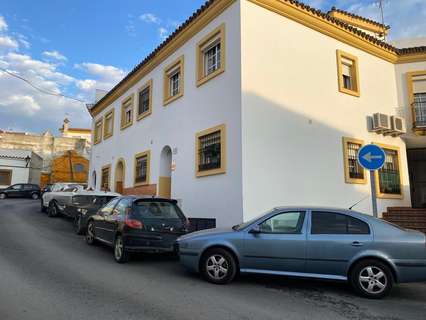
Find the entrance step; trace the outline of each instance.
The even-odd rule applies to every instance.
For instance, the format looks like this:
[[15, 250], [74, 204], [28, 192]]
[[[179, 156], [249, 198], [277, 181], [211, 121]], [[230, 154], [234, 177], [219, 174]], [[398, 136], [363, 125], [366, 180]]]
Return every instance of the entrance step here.
[[383, 213], [383, 219], [390, 222], [398, 225], [405, 228], [417, 230], [426, 233], [426, 208], [421, 208], [399, 207], [388, 207], [387, 212]]

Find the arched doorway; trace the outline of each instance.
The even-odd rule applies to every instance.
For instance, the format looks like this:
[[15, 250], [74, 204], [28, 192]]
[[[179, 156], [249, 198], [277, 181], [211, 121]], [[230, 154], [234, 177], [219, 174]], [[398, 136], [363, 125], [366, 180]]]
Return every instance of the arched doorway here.
[[96, 181], [97, 179], [96, 172], [95, 169], [92, 173], [91, 181], [91, 185], [94, 190], [96, 190], [96, 185], [97, 181]]
[[160, 164], [159, 185], [158, 192], [160, 197], [167, 198], [171, 198], [171, 184], [172, 162], [172, 151], [169, 146], [165, 146], [162, 151], [160, 157]]
[[125, 177], [125, 163], [124, 159], [120, 158], [117, 163], [116, 165], [115, 172], [115, 183], [114, 187], [115, 192], [122, 194], [123, 193]]

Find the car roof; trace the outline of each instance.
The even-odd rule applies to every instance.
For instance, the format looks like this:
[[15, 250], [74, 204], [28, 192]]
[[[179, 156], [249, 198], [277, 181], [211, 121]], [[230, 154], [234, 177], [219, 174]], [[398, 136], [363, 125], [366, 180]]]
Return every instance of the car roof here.
[[130, 198], [134, 200], [132, 201], [153, 201], [164, 202], [177, 203], [177, 200], [173, 199], [163, 198], [161, 197], [145, 196], [127, 195], [129, 196], [123, 196], [123, 198]]
[[320, 206], [283, 206], [281, 207], [276, 207], [272, 210], [276, 211], [280, 211], [299, 210], [307, 211], [324, 212], [330, 212], [341, 213], [359, 217], [369, 218], [373, 218], [372, 216], [356, 211], [345, 208]]
[[77, 195], [81, 195], [96, 196], [105, 196], [120, 197], [121, 195], [121, 194], [113, 192], [95, 191], [85, 190], [81, 190], [81, 191], [77, 193]]

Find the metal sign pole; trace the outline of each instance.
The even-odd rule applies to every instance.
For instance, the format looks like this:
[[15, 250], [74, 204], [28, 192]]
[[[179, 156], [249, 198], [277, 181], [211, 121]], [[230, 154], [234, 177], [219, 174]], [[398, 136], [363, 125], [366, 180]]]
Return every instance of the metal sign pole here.
[[370, 174], [371, 192], [372, 204], [373, 216], [377, 218], [378, 216], [377, 202], [376, 187], [375, 171], [374, 170], [370, 170]]

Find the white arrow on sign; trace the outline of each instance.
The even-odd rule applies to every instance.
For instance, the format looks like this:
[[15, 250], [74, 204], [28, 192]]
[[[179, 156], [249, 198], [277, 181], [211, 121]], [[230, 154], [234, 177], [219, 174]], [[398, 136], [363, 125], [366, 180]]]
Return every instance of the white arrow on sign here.
[[369, 162], [373, 162], [371, 161], [377, 159], [382, 159], [383, 156], [381, 155], [372, 155], [370, 151], [369, 153], [365, 154], [362, 158], [367, 161]]

